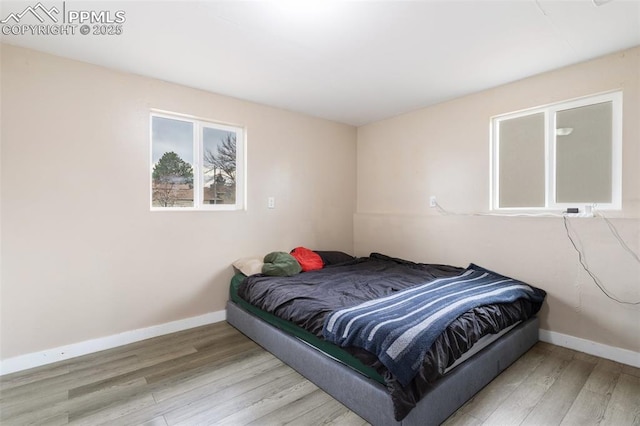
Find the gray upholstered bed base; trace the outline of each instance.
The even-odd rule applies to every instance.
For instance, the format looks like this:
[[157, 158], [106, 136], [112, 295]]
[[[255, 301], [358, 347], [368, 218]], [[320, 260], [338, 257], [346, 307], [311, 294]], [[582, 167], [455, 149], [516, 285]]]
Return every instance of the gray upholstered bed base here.
[[520, 324], [500, 339], [482, 350], [439, 380], [402, 422], [396, 421], [393, 414], [393, 405], [387, 389], [304, 342], [263, 321], [229, 301], [227, 305], [227, 321], [232, 325], [373, 425], [439, 425], [470, 398], [535, 344], [538, 340], [538, 319], [534, 318]]

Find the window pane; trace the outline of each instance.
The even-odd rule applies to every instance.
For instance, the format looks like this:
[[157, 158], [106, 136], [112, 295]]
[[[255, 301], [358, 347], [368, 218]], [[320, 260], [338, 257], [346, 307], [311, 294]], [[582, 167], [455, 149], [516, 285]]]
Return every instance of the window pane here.
[[556, 113], [556, 202], [561, 203], [612, 203], [612, 101], [560, 111]]
[[203, 157], [204, 169], [203, 204], [236, 204], [236, 162], [237, 158], [236, 147], [237, 134], [233, 131], [226, 130], [210, 127], [203, 127]]
[[191, 122], [152, 116], [152, 207], [194, 207], [193, 172], [193, 125]]
[[499, 126], [499, 205], [502, 208], [531, 207], [545, 207], [545, 146], [544, 113], [537, 113], [526, 116], [500, 121]]

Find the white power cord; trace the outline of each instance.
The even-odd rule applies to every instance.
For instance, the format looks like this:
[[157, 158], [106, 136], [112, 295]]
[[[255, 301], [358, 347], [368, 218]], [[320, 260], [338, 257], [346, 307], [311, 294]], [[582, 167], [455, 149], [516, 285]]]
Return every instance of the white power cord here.
[[[462, 213], [454, 212], [444, 209], [435, 199], [431, 201], [440, 214], [448, 216], [486, 216], [509, 217], [562, 217], [566, 234], [573, 247], [578, 254], [580, 264], [603, 294], [610, 299], [622, 304], [636, 305], [640, 305], [640, 301], [636, 302], [625, 301], [614, 296], [604, 285], [601, 281], [589, 268], [582, 251], [580, 250], [571, 234], [570, 227], [569, 217], [567, 213], [558, 214], [556, 213], [515, 213], [511, 214], [501, 213]], [[594, 215], [603, 219], [606, 223], [610, 231], [614, 236], [625, 251], [627, 251], [640, 264], [640, 256], [631, 249], [622, 238], [612, 222], [602, 214], [593, 208]], [[572, 231], [575, 235], [575, 230]]]

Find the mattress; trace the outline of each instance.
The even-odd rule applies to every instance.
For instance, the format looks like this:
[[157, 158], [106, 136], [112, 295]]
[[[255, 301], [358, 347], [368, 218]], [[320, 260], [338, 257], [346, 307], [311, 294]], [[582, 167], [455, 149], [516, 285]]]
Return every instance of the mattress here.
[[537, 316], [521, 323], [498, 340], [476, 354], [433, 384], [416, 405], [400, 422], [396, 419], [394, 406], [388, 390], [379, 383], [367, 378], [296, 337], [282, 331], [243, 309], [231, 300], [227, 304], [227, 321], [233, 326], [294, 369], [371, 424], [377, 426], [438, 426], [465, 403], [470, 398], [533, 346], [538, 340], [539, 323]]
[[306, 330], [289, 321], [284, 320], [274, 315], [260, 309], [252, 305], [238, 296], [238, 288], [247, 277], [239, 272], [232, 278], [230, 288], [230, 300], [248, 312], [287, 333], [298, 338], [309, 345], [323, 352], [337, 361], [342, 363], [363, 375], [385, 386], [384, 378], [373, 368], [365, 364], [347, 351], [320, 338]]
[[402, 420], [439, 378], [445, 375], [460, 358], [485, 336], [491, 336], [530, 318], [539, 310], [540, 305], [524, 300], [518, 300], [512, 303], [482, 306], [473, 309], [456, 318], [438, 338], [426, 355], [417, 375], [408, 385], [401, 385], [375, 355], [361, 348], [355, 347], [340, 348], [322, 339], [322, 331], [324, 320], [329, 313], [342, 308], [353, 306], [444, 277], [452, 277], [461, 273], [462, 269], [445, 265], [418, 264], [374, 253], [369, 257], [288, 278], [268, 277], [257, 275], [246, 278], [235, 276], [231, 288], [231, 300], [260, 318], [320, 349], [352, 368], [386, 386], [393, 400], [396, 420]]

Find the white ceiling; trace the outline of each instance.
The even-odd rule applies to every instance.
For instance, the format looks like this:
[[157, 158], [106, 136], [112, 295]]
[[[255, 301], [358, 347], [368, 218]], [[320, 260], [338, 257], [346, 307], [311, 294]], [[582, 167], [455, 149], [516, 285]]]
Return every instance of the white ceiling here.
[[[614, 0], [597, 7], [593, 0], [429, 1], [322, 1], [296, 0], [272, 2], [206, 1], [119, 1], [65, 2], [66, 9], [124, 11], [127, 17], [120, 36], [75, 35], [71, 36], [1, 36], [4, 42], [248, 100], [354, 125], [360, 125], [634, 46], [640, 45], [640, 0]], [[0, 19], [36, 3], [2, 1]], [[62, 6], [62, 2], [42, 1], [45, 6]]]

